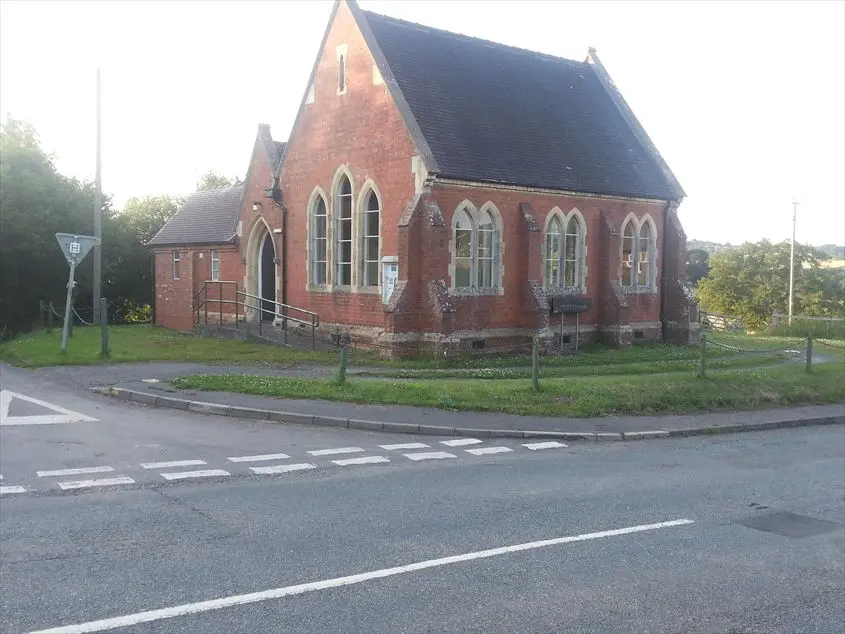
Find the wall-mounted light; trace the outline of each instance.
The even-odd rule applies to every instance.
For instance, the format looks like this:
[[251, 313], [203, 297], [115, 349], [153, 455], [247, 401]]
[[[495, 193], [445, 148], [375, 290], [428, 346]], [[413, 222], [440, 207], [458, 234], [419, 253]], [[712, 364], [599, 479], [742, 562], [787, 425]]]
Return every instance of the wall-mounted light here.
[[253, 202], [252, 205], [252, 210], [255, 212], [259, 211], [262, 207], [262, 204], [259, 202]]

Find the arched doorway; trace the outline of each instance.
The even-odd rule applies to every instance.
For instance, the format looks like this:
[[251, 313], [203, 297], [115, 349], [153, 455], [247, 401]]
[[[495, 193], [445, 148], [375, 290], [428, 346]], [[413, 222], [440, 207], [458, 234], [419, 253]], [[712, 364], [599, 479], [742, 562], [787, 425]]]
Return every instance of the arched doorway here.
[[262, 298], [260, 320], [267, 322], [273, 322], [276, 311], [274, 303], [276, 299], [276, 284], [275, 247], [271, 235], [266, 233], [259, 250], [258, 257], [258, 285], [257, 294]]

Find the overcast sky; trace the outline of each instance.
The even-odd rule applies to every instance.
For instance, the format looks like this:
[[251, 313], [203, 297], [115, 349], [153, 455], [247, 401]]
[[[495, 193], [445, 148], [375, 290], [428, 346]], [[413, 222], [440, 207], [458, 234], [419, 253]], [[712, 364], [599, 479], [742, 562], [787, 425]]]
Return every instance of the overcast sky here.
[[[465, 34], [579, 60], [593, 45], [619, 88], [689, 194], [679, 211], [689, 237], [734, 243], [766, 237], [777, 240], [789, 237], [793, 198], [799, 202], [798, 240], [813, 243], [845, 242], [845, 2], [642, 2], [360, 1], [363, 8]], [[287, 139], [331, 9], [331, 2], [307, 1], [74, 2], [1, 0], [0, 5], [0, 113], [32, 122], [62, 173], [93, 179], [95, 164], [95, 67], [103, 68], [103, 188], [121, 205], [129, 196], [191, 192], [199, 175], [209, 169], [244, 176], [258, 122], [270, 123], [275, 139]]]

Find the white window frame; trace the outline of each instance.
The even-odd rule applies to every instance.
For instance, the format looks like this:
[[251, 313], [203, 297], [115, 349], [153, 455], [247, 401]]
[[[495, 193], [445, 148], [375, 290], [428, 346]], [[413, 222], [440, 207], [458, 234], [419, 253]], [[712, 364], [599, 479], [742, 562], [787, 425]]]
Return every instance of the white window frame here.
[[210, 252], [209, 263], [210, 261], [210, 281], [220, 281], [220, 255], [219, 250], [213, 249]]
[[[362, 189], [363, 193], [359, 195], [360, 207], [358, 211], [360, 234], [360, 255], [358, 265], [360, 267], [359, 284], [363, 289], [377, 289], [381, 287], [381, 253], [382, 249], [381, 230], [381, 224], [383, 213], [381, 196], [374, 184], [367, 180]], [[368, 234], [368, 218], [369, 214], [377, 214], [378, 218], [377, 234]], [[376, 262], [375, 280], [368, 279], [368, 265]], [[369, 252], [369, 240], [373, 238], [377, 238], [377, 247], [375, 255]], [[374, 210], [368, 210], [367, 206], [371, 196], [375, 197], [378, 207]]]
[[[656, 290], [657, 284], [657, 259], [658, 251], [657, 244], [658, 236], [656, 224], [648, 213], [640, 220], [631, 213], [623, 223], [620, 235], [620, 261], [618, 279], [622, 288], [633, 292], [652, 292]], [[624, 254], [625, 234], [628, 227], [632, 228], [633, 237], [631, 252], [631, 283], [626, 285], [623, 281], [623, 273], [625, 266]], [[648, 227], [650, 234], [647, 239], [646, 249], [648, 266], [643, 273], [640, 256], [643, 239], [642, 232], [643, 227]]]
[[[336, 180], [334, 188], [334, 201], [333, 210], [335, 237], [333, 246], [334, 260], [334, 286], [344, 288], [351, 288], [355, 282], [354, 275], [355, 271], [354, 206], [354, 190], [351, 176], [344, 171]], [[347, 218], [342, 217], [344, 200], [348, 196], [349, 214]], [[340, 191], [345, 178], [349, 185], [349, 195], [341, 194]], [[349, 269], [349, 281], [343, 282], [342, 270], [346, 265]], [[349, 234], [347, 239], [343, 237], [343, 223], [349, 223]], [[349, 247], [348, 261], [343, 259], [343, 247], [346, 243]]]
[[[487, 202], [478, 210], [470, 201], [466, 200], [457, 206], [453, 215], [450, 242], [451, 260], [450, 264], [451, 278], [451, 290], [457, 293], [478, 294], [500, 294], [503, 289], [504, 268], [503, 263], [503, 236], [502, 217], [494, 203]], [[466, 212], [471, 224], [470, 241], [470, 282], [469, 286], [457, 286], [457, 220], [462, 211]], [[480, 257], [480, 226], [485, 215], [489, 215], [493, 228], [492, 234], [491, 251], [490, 257]], [[481, 259], [490, 261], [491, 275], [490, 285], [479, 285], [479, 279], [482, 273]]]
[[[586, 288], [586, 277], [587, 273], [586, 258], [586, 223], [580, 211], [575, 207], [565, 215], [557, 206], [551, 210], [546, 219], [544, 231], [543, 254], [544, 265], [543, 272], [543, 282], [545, 288], [584, 292]], [[549, 230], [555, 220], [560, 223], [560, 250], [558, 260], [558, 281], [549, 279], [549, 264], [551, 260], [549, 254]], [[576, 235], [576, 249], [575, 260], [568, 260], [566, 256], [566, 237]], [[574, 284], [566, 284], [567, 272], [571, 267], [574, 262]], [[571, 222], [578, 229], [576, 234], [570, 232]]]
[[[313, 191], [308, 208], [308, 287], [322, 287], [329, 284], [329, 208], [325, 196], [320, 189]], [[316, 225], [318, 216], [323, 218], [323, 237], [317, 237]], [[317, 259], [319, 251], [316, 246], [319, 241], [324, 242], [323, 259]], [[317, 280], [318, 264], [322, 264], [323, 280]], [[323, 205], [324, 214], [317, 215], [315, 212], [320, 201]]]
[[179, 270], [181, 261], [182, 261], [181, 251], [177, 250], [172, 250], [172, 280], [180, 280], [180, 272]]

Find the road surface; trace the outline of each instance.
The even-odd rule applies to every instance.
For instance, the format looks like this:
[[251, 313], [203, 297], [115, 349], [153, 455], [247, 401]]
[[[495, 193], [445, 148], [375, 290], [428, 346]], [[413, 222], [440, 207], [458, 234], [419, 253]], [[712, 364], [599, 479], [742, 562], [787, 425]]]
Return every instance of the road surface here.
[[7, 632], [325, 632], [836, 632], [845, 630], [842, 597], [845, 590], [845, 430], [838, 426], [714, 437], [622, 443], [537, 444], [515, 440], [489, 440], [457, 445], [455, 439], [288, 426], [143, 407], [106, 400], [65, 384], [48, 383], [24, 371], [2, 367], [0, 445], [0, 631]]

